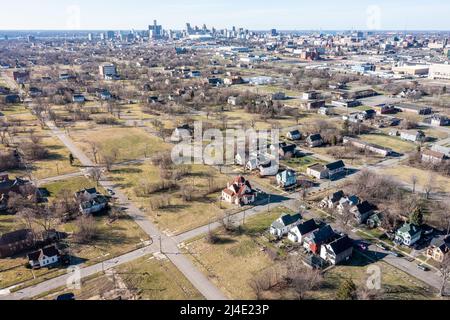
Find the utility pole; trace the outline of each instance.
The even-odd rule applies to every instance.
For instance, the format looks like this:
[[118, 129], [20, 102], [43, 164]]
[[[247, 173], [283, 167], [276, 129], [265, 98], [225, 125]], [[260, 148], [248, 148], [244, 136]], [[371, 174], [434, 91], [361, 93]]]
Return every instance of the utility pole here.
[[162, 236], [159, 236], [160, 248], [160, 253], [162, 253], [163, 255], [162, 244]]

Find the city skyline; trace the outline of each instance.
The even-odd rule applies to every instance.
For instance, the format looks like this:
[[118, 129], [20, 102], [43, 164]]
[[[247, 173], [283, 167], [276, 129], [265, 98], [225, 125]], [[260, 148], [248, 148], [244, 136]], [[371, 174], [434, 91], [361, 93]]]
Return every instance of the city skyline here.
[[0, 19], [0, 30], [116, 30], [147, 29], [155, 18], [166, 29], [180, 30], [185, 28], [185, 22], [200, 26], [204, 24], [218, 28], [242, 27], [252, 30], [267, 30], [273, 28], [283, 30], [450, 30], [450, 24], [446, 18], [446, 13], [450, 11], [450, 4], [431, 0], [424, 4], [417, 1], [398, 0], [394, 3], [385, 0], [373, 1], [364, 0], [358, 2], [343, 0], [339, 4], [324, 0], [321, 4], [313, 4], [303, 1], [281, 0], [276, 3], [261, 4], [260, 1], [250, 0], [243, 2], [218, 0], [211, 4], [204, 0], [191, 1], [169, 0], [162, 3], [133, 1], [125, 8], [120, 1], [98, 1], [94, 3], [84, 0], [74, 2], [49, 0], [39, 2], [22, 0], [19, 11], [16, 3], [3, 4], [3, 12], [10, 12]]

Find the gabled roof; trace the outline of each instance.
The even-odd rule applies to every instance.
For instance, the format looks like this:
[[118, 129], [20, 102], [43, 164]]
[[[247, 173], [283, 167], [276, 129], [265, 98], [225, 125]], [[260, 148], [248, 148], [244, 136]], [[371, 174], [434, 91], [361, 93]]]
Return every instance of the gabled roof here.
[[396, 232], [401, 233], [407, 233], [411, 236], [412, 236], [416, 234], [421, 232], [420, 228], [414, 224], [406, 223]]
[[335, 254], [339, 254], [347, 250], [353, 246], [353, 244], [350, 238], [346, 235], [340, 238], [335, 240], [330, 243], [329, 244], [332, 250]]
[[431, 242], [431, 246], [433, 246], [437, 248], [439, 248], [443, 251], [449, 250], [450, 248], [450, 235], [446, 235], [448, 236], [440, 236], [436, 238], [434, 238]]
[[330, 225], [327, 225], [318, 230], [313, 232], [309, 238], [310, 238], [312, 242], [319, 244], [327, 241], [333, 238], [336, 234]]
[[58, 250], [57, 250], [55, 246], [50, 246], [28, 254], [28, 259], [32, 261], [36, 261], [45, 256], [48, 257], [52, 257], [61, 255], [60, 254]]
[[341, 200], [345, 195], [344, 191], [340, 190], [341, 191], [338, 191], [329, 196], [329, 200], [334, 203], [335, 203]]
[[330, 170], [335, 170], [341, 168], [345, 168], [345, 165], [343, 161], [341, 160], [334, 162], [326, 165], [326, 168]]
[[301, 215], [299, 214], [292, 215], [288, 214], [285, 214], [280, 217], [281, 222], [277, 220], [278, 221], [273, 222], [271, 226], [274, 228], [279, 229], [283, 228], [292, 224], [300, 220], [301, 219]]
[[313, 218], [302, 223], [295, 227], [296, 228], [297, 228], [300, 233], [300, 234], [304, 235], [309, 233], [319, 228], [319, 226]]
[[317, 141], [322, 140], [322, 138], [320, 134], [313, 134], [311, 135], [307, 138], [311, 141]]
[[364, 201], [361, 203], [356, 205], [357, 211], [361, 214], [363, 214], [371, 211], [375, 209], [376, 207], [368, 202], [369, 201]]
[[282, 216], [281, 219], [284, 225], [287, 226], [292, 224], [300, 220], [301, 219], [301, 215], [299, 214], [292, 215], [288, 214], [286, 214]]

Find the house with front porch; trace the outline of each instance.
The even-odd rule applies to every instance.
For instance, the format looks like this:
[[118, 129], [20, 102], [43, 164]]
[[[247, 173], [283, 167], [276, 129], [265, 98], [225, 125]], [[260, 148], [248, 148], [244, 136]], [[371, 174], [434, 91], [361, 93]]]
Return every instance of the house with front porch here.
[[280, 218], [273, 222], [269, 230], [270, 234], [278, 238], [281, 238], [287, 235], [288, 235], [289, 231], [296, 226], [301, 223], [301, 215], [299, 214], [292, 215], [290, 214], [285, 214], [280, 217]]
[[410, 223], [406, 223], [399, 229], [398, 229], [395, 235], [395, 243], [402, 245], [408, 246], [412, 246], [413, 245], [418, 241], [420, 240], [422, 232], [420, 228], [420, 227]]

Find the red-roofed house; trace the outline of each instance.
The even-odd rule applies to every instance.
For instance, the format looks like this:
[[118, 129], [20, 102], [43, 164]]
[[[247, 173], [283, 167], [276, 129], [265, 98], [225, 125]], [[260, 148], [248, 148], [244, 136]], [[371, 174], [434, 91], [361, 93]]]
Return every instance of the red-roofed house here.
[[247, 205], [255, 202], [256, 198], [256, 192], [252, 188], [250, 182], [246, 180], [243, 176], [238, 176], [230, 183], [228, 183], [227, 188], [222, 191], [222, 199], [226, 202], [238, 205]]

